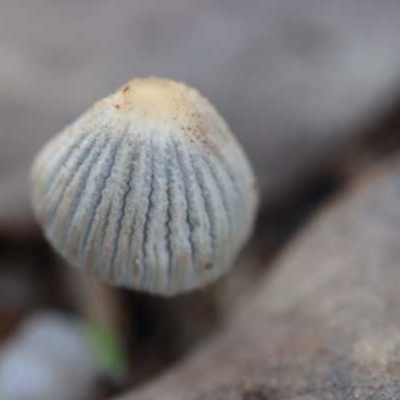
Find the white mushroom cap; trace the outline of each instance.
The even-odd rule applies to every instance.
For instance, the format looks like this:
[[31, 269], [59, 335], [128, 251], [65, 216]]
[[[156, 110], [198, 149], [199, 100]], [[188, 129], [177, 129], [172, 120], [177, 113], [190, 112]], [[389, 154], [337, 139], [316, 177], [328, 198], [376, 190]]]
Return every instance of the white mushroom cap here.
[[228, 270], [251, 233], [258, 203], [258, 191], [253, 171], [246, 156], [224, 121], [213, 106], [195, 90], [172, 80], [153, 78], [133, 80], [112, 95], [98, 102], [74, 123], [61, 132], [44, 147], [35, 160], [32, 170], [34, 212], [47, 238], [59, 253], [76, 266], [113, 284], [160, 294], [171, 295], [206, 285]]

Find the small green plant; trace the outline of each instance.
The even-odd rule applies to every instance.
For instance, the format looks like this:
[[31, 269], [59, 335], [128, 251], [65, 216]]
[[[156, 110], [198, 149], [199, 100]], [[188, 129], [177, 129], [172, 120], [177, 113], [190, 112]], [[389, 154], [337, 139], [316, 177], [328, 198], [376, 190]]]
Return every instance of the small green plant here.
[[120, 377], [126, 372], [127, 362], [121, 346], [116, 334], [111, 329], [89, 321], [84, 328], [87, 342], [97, 362], [104, 371], [105, 372], [113, 376]]

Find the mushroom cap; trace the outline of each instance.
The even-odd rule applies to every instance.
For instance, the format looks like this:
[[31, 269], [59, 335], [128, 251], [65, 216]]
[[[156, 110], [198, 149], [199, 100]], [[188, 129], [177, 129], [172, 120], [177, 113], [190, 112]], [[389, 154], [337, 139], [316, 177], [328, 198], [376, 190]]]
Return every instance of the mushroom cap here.
[[38, 154], [32, 166], [32, 202], [35, 215], [47, 238], [57, 251], [75, 266], [113, 284], [163, 295], [170, 295], [201, 287], [214, 280], [229, 269], [252, 231], [258, 202], [258, 192], [255, 177], [249, 161], [225, 122], [212, 105], [194, 89], [172, 80], [153, 78], [132, 80], [113, 94], [99, 101], [77, 120], [52, 139]]

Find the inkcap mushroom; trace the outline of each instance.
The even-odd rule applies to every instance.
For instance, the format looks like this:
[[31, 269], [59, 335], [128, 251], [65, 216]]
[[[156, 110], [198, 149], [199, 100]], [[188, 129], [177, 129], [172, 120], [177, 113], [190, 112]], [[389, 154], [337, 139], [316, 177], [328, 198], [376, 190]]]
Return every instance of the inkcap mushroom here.
[[134, 79], [113, 94], [99, 101], [77, 120], [52, 139], [37, 155], [32, 168], [32, 203], [35, 216], [52, 246], [73, 265], [112, 284], [162, 295], [172, 295], [202, 287], [211, 282], [230, 269], [237, 255], [251, 234], [258, 203], [258, 194], [255, 176], [247, 157], [225, 122], [210, 102], [194, 89], [175, 81], [153, 77], [141, 79]]

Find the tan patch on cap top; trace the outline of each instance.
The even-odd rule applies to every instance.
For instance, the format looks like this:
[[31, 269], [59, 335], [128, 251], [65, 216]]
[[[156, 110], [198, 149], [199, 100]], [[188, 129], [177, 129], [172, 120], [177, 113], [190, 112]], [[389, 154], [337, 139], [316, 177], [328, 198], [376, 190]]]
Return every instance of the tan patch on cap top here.
[[146, 78], [142, 79], [136, 78], [131, 81], [114, 94], [109, 97], [109, 100], [116, 109], [122, 113], [133, 113], [150, 118], [154, 121], [159, 120], [165, 122], [171, 121], [186, 127], [196, 124], [198, 117], [196, 113], [196, 101], [201, 99], [200, 93], [192, 89], [181, 83], [166, 79], [154, 78]]

